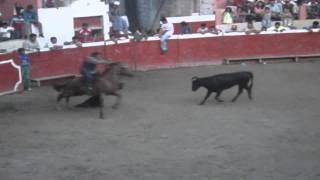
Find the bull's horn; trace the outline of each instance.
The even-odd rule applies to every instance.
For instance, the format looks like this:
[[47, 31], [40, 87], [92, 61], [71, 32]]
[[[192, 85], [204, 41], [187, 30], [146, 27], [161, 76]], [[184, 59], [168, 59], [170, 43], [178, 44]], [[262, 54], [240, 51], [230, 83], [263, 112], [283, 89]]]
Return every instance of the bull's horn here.
[[199, 79], [197, 78], [199, 77], [196, 76], [192, 77], [192, 81]]

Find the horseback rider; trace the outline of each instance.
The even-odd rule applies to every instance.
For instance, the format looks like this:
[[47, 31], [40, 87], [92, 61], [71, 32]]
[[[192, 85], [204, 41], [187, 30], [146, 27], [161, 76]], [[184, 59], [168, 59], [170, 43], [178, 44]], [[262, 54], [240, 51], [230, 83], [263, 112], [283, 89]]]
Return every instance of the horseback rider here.
[[93, 83], [95, 79], [97, 74], [96, 69], [96, 65], [99, 64], [109, 64], [113, 62], [110, 60], [106, 60], [102, 58], [101, 53], [97, 52], [93, 52], [88, 56], [86, 57], [82, 65], [81, 66], [80, 72], [84, 77], [85, 83], [87, 87], [88, 90], [91, 91], [93, 90]]

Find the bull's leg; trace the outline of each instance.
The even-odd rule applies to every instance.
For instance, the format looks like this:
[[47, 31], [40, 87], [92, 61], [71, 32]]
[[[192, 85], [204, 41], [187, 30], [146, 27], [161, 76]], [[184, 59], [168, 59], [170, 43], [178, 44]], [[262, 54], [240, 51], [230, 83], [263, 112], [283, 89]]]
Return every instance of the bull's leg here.
[[212, 92], [208, 90], [206, 95], [202, 101], [199, 105], [203, 105], [208, 98], [211, 94]]
[[99, 97], [99, 111], [100, 109], [99, 115], [100, 119], [104, 119], [104, 111], [103, 113], [104, 105], [104, 99], [102, 94], [100, 94]]
[[247, 90], [248, 96], [249, 99], [252, 100], [252, 87], [248, 86], [244, 88]]
[[109, 95], [112, 95], [117, 97], [115, 104], [112, 106], [113, 109], [117, 109], [120, 103], [122, 97], [121, 94], [120, 94], [116, 92], [113, 93]]
[[60, 93], [57, 98], [56, 103], [56, 107], [54, 107], [58, 110], [60, 110], [59, 102], [60, 102], [63, 97], [64, 99], [64, 94], [62, 93]]
[[239, 96], [243, 91], [243, 88], [240, 84], [239, 86], [238, 93], [237, 94], [232, 100], [232, 102], [235, 102]]
[[218, 92], [217, 92], [215, 97], [216, 101], [221, 102], [222, 102], [224, 101], [220, 99], [219, 96], [221, 95], [221, 91], [220, 91]]

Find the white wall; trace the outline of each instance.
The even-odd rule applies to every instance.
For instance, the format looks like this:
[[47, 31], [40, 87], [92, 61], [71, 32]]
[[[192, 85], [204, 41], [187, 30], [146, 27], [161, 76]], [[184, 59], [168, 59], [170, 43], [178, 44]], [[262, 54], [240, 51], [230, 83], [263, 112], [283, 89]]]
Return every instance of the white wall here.
[[109, 6], [103, 3], [98, 0], [84, 0], [80, 1], [77, 1], [69, 7], [55, 8], [44, 8], [38, 10], [39, 20], [43, 26], [43, 30], [45, 38], [40, 41], [44, 41], [49, 42], [50, 37], [54, 36], [58, 38], [58, 42], [62, 43], [66, 41], [70, 41], [74, 35], [74, 27], [73, 18], [83, 17], [98, 16], [103, 16], [104, 26], [104, 35], [105, 39], [109, 39], [109, 32], [110, 24], [108, 14]]

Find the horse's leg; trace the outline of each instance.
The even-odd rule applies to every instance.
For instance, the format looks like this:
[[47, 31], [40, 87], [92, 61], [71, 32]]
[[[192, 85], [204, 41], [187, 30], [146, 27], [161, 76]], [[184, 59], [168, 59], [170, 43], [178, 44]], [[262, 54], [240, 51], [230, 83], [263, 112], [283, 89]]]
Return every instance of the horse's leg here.
[[99, 97], [99, 104], [100, 110], [99, 115], [100, 119], [104, 119], [104, 111], [103, 113], [104, 105], [104, 101], [103, 94], [100, 94]]
[[117, 109], [120, 103], [122, 97], [121, 94], [120, 94], [116, 92], [109, 94], [110, 95], [116, 96], [117, 98], [115, 103], [112, 107], [113, 109]]

